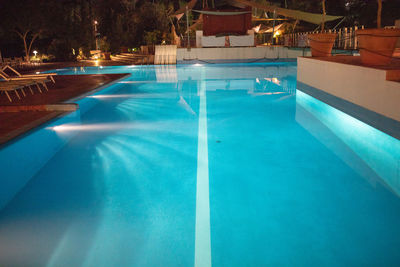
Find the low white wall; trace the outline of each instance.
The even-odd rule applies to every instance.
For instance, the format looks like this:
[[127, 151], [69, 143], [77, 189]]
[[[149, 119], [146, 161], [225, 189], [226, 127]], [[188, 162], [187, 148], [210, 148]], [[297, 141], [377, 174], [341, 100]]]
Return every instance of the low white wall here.
[[333, 62], [329, 62], [310, 58], [298, 57], [297, 80], [305, 84], [323, 91], [330, 94], [348, 101], [367, 109], [400, 122], [400, 82], [386, 81], [386, 72], [383, 70], [360, 66], [356, 66]]
[[310, 51], [299, 49], [290, 49], [286, 47], [277, 46], [273, 47], [269, 46], [264, 46], [260, 47], [240, 47], [218, 48], [192, 48], [189, 50], [186, 48], [177, 48], [177, 61], [192, 60], [202, 60], [206, 61], [219, 60], [235, 60], [258, 59], [294, 59], [301, 56], [306, 56], [310, 55]]

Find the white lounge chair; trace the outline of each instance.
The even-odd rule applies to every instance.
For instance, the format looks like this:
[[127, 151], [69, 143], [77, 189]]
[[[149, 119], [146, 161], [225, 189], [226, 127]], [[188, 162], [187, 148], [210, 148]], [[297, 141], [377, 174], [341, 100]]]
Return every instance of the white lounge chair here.
[[[46, 82], [52, 82], [48, 78], [43, 76], [41, 77], [28, 77], [22, 76], [12, 77], [2, 71], [0, 71], [0, 78], [4, 79], [4, 80], [9, 82], [14, 81], [18, 82], [19, 81], [36, 84], [39, 91], [41, 94], [41, 90], [39, 84], [41, 84], [47, 92], [48, 90], [48, 86], [47, 88]], [[33, 92], [31, 88], [30, 88], [32, 93], [33, 95]]]
[[28, 81], [22, 82], [24, 81], [12, 81], [14, 82], [8, 81], [0, 81], [0, 92], [4, 92], [6, 95], [9, 101], [12, 102], [12, 98], [10, 97], [9, 92], [15, 92], [16, 96], [17, 94], [18, 99], [21, 99], [20, 94], [19, 96], [18, 90], [20, 90], [22, 92], [23, 96], [26, 96], [24, 89], [24, 87], [33, 85], [33, 83]]
[[8, 69], [17, 75], [12, 77], [8, 75], [10, 79], [11, 78], [25, 78], [29, 79], [42, 78], [46, 78], [50, 79], [54, 84], [55, 82], [54, 77], [52, 77], [57, 75], [57, 73], [52, 73], [34, 74], [22, 74], [10, 66], [8, 64], [1, 69], [2, 73], [3, 72]]

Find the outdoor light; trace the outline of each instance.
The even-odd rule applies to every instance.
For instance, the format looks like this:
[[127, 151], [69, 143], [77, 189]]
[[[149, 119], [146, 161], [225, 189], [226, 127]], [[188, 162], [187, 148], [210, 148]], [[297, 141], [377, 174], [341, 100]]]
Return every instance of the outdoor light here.
[[36, 57], [38, 52], [35, 50], [33, 52], [35, 57]]
[[98, 38], [100, 34], [97, 31], [97, 27], [98, 21], [96, 20], [94, 20], [94, 34], [95, 42], [96, 50], [99, 50]]

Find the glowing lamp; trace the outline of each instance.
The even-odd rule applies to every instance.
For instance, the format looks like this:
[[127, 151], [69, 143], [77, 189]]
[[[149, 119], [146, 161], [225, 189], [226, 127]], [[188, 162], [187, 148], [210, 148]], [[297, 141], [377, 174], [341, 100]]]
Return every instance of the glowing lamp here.
[[277, 32], [276, 30], [273, 37], [277, 37], [281, 35], [281, 31], [277, 30]]

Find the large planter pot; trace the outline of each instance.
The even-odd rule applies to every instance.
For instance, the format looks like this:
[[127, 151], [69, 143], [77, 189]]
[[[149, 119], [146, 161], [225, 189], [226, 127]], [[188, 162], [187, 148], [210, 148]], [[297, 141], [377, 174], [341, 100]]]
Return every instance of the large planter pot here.
[[315, 34], [308, 34], [308, 38], [311, 49], [311, 53], [313, 57], [326, 57], [331, 56], [331, 52], [337, 35], [336, 33], [317, 33]]
[[392, 58], [396, 43], [400, 36], [400, 29], [364, 29], [362, 30], [357, 30], [356, 33], [358, 39], [361, 62], [366, 65], [376, 65], [380, 66], [389, 64]]
[[111, 60], [111, 52], [103, 52], [103, 56], [105, 60]]

